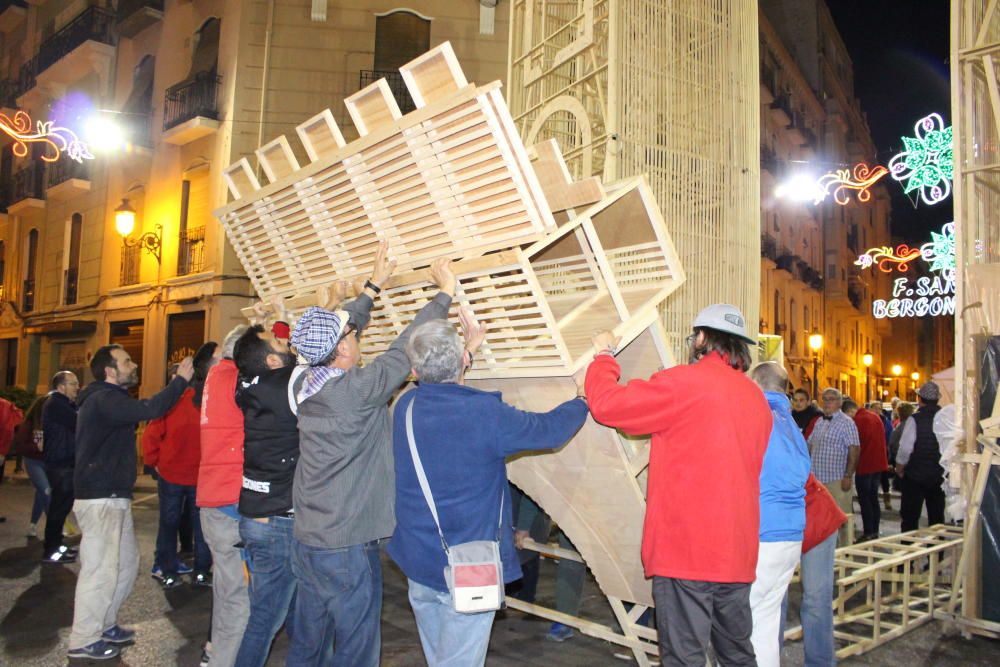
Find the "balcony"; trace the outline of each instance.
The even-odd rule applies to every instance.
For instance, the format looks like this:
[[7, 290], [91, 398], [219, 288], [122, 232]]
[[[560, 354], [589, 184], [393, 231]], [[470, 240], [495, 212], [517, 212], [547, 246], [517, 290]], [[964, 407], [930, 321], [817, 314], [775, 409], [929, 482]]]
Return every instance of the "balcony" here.
[[0, 80], [0, 109], [4, 113], [10, 114], [18, 108], [16, 98], [19, 87], [17, 80], [11, 79]]
[[28, 313], [34, 309], [35, 301], [35, 280], [33, 279], [23, 280], [22, 301], [22, 312]]
[[78, 287], [78, 279], [79, 269], [76, 267], [66, 269], [64, 277], [64, 305], [73, 305], [77, 303]]
[[385, 79], [395, 99], [400, 111], [404, 115], [415, 109], [415, 105], [406, 86], [402, 76], [399, 71], [360, 70], [359, 89], [363, 89], [380, 79]]
[[43, 163], [30, 163], [14, 174], [11, 191], [10, 202], [7, 209], [9, 215], [26, 215], [34, 211], [42, 211], [45, 207], [45, 183], [44, 178], [45, 172]]
[[850, 286], [848, 288], [848, 299], [853, 307], [858, 310], [862, 310], [862, 306], [863, 296], [861, 291], [858, 287]]
[[22, 99], [37, 86], [59, 91], [95, 71], [100, 74], [103, 82], [110, 74], [110, 66], [114, 56], [114, 32], [115, 16], [111, 11], [92, 5], [41, 44], [36, 55], [22, 67], [20, 85], [20, 107], [30, 107], [33, 100]]
[[779, 251], [779, 255], [776, 260], [776, 265], [778, 270], [786, 271], [794, 277], [795, 275], [796, 257], [790, 253], [789, 249], [783, 248]]
[[79, 163], [73, 160], [63, 158], [48, 165], [48, 181], [47, 199], [57, 201], [64, 201], [91, 191], [90, 162]]
[[141, 32], [163, 18], [164, 0], [119, 0], [117, 12], [117, 22], [119, 34], [124, 37], [133, 38]]
[[218, 130], [218, 90], [222, 79], [213, 71], [198, 73], [195, 77], [167, 89], [165, 99], [163, 140], [174, 145], [184, 145], [213, 133]]
[[204, 259], [205, 227], [201, 227], [180, 232], [179, 242], [177, 276], [182, 276], [200, 272], [204, 270]]
[[0, 2], [0, 32], [7, 33], [17, 27], [25, 18], [27, 14], [27, 3], [22, 0], [4, 0]]

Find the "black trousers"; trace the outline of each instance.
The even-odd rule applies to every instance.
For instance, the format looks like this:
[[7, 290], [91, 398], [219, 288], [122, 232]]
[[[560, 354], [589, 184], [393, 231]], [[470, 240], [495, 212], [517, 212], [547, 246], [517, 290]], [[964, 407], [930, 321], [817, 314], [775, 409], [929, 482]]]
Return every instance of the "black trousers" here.
[[923, 506], [926, 501], [928, 517], [928, 525], [944, 523], [945, 496], [941, 485], [943, 480], [939, 477], [927, 480], [914, 479], [904, 471], [902, 482], [900, 515], [901, 521], [901, 531], [905, 532], [917, 529]]
[[751, 641], [752, 619], [749, 597], [751, 584], [717, 583], [661, 577], [653, 577], [653, 595], [656, 607], [656, 615], [661, 661], [663, 667], [704, 667], [709, 643], [714, 650], [718, 663], [723, 666], [756, 666], [756, 659]]
[[49, 556], [62, 545], [64, 523], [73, 506], [74, 501], [73, 468], [57, 468], [47, 470], [51, 493], [44, 534], [44, 555]]

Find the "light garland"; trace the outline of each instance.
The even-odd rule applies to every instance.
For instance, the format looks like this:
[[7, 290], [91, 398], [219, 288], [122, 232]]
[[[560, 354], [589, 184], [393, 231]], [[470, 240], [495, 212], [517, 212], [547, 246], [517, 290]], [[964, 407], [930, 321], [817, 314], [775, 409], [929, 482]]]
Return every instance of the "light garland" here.
[[0, 114], [0, 130], [12, 138], [12, 153], [18, 157], [26, 157], [28, 153], [28, 144], [42, 144], [46, 149], [39, 159], [49, 163], [56, 162], [64, 152], [71, 159], [81, 163], [84, 159], [95, 159], [86, 144], [78, 138], [76, 134], [68, 128], [56, 126], [51, 122], [37, 121], [35, 132], [31, 132], [32, 122], [30, 117], [26, 112], [18, 110], [12, 119], [4, 114]]
[[885, 273], [891, 273], [894, 269], [900, 272], [906, 272], [911, 261], [922, 257], [922, 249], [911, 248], [906, 244], [900, 244], [894, 249], [887, 246], [883, 246], [869, 249], [853, 263], [865, 270], [877, 264], [879, 270]]
[[950, 195], [953, 175], [953, 151], [952, 126], [945, 127], [942, 117], [935, 112], [918, 121], [914, 127], [914, 137], [901, 137], [906, 149], [892, 158], [889, 163], [890, 174], [893, 179], [903, 184], [905, 193], [918, 191], [921, 198], [926, 204], [932, 205], [941, 202]]
[[856, 196], [859, 202], [867, 202], [872, 198], [869, 188], [890, 172], [886, 167], [879, 165], [870, 168], [866, 163], [858, 163], [851, 169], [841, 169], [825, 174], [818, 179], [816, 184], [817, 188], [814, 204], [818, 204], [826, 198], [830, 193], [831, 188], [836, 187], [833, 191], [833, 198], [839, 205], [845, 205], [849, 203], [849, 191], [856, 191]]
[[932, 241], [921, 245], [920, 252], [923, 259], [931, 264], [930, 271], [954, 272], [956, 268], [955, 223], [950, 222], [943, 225], [941, 233], [931, 232]]

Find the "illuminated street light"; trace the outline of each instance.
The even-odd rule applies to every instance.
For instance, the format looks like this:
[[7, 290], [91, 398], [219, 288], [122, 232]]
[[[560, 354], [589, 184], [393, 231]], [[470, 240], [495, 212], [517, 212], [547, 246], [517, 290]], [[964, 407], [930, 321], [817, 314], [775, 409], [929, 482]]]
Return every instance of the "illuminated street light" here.
[[135, 226], [135, 209], [132, 208], [127, 198], [123, 198], [122, 202], [115, 210], [115, 223], [117, 232], [124, 238], [129, 237], [133, 231]]
[[99, 152], [112, 152], [123, 148], [126, 142], [125, 130], [116, 120], [101, 112], [97, 112], [85, 121], [84, 136], [89, 147]]
[[156, 258], [158, 263], [161, 261], [162, 233], [162, 226], [157, 224], [155, 228], [157, 232], [146, 232], [137, 239], [131, 240], [130, 236], [135, 227], [135, 209], [131, 207], [128, 199], [124, 198], [121, 203], [115, 210], [115, 224], [117, 232], [122, 236], [124, 248], [139, 246], [145, 249]]
[[823, 336], [817, 332], [815, 332], [808, 337], [808, 344], [813, 353], [813, 397], [818, 399], [818, 369], [819, 353], [823, 345]]
[[900, 390], [899, 379], [903, 371], [902, 365], [897, 364], [893, 364], [891, 368], [891, 372], [896, 378], [896, 392], [897, 398], [900, 394]]
[[870, 368], [873, 363], [873, 356], [871, 352], [867, 352], [863, 355], [862, 360], [866, 370], [866, 403], [871, 400], [870, 393]]
[[825, 193], [821, 191], [816, 182], [816, 177], [808, 174], [801, 173], [793, 176], [777, 186], [774, 193], [776, 197], [788, 199], [795, 201], [808, 202], [813, 202], [824, 197]]

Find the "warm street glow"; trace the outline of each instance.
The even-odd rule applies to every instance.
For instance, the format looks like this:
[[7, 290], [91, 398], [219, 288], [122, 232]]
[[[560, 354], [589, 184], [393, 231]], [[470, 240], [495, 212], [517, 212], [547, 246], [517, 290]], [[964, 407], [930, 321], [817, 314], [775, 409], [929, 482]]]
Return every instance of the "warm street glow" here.
[[96, 150], [103, 152], [111, 152], [122, 148], [125, 143], [125, 134], [121, 125], [115, 120], [102, 113], [98, 112], [86, 120], [84, 131], [85, 137], [89, 145]]
[[911, 377], [914, 382], [919, 381], [920, 377], [920, 373], [916, 371], [912, 372]]
[[903, 370], [902, 366], [898, 364], [894, 364], [891, 368], [891, 371], [893, 375], [898, 377], [902, 374]]
[[862, 359], [863, 363], [866, 367], [870, 367], [873, 363], [873, 356], [870, 352], [864, 354]]
[[115, 224], [117, 232], [124, 238], [127, 238], [133, 231], [135, 227], [135, 210], [131, 207], [126, 197], [122, 202], [115, 210]]
[[809, 336], [808, 343], [811, 350], [818, 352], [822, 348], [823, 344], [823, 339], [822, 335], [818, 333], [814, 333]]

